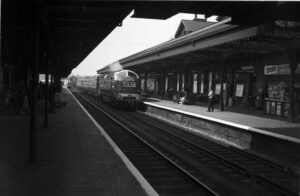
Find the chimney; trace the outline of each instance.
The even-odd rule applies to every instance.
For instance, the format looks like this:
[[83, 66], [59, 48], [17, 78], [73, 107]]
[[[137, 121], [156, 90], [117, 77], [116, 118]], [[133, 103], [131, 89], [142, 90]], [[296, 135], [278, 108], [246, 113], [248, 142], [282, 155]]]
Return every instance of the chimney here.
[[196, 21], [207, 22], [206, 18], [198, 18], [198, 15], [196, 13], [195, 16], [193, 20]]

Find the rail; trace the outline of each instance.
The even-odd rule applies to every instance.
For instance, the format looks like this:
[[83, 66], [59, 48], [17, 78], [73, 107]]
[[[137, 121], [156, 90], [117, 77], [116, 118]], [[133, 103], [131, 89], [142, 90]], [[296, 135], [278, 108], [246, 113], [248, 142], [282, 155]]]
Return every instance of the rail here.
[[115, 118], [99, 107], [95, 104], [90, 101], [81, 95], [80, 94], [76, 94], [78, 95], [88, 103], [94, 107], [96, 109], [106, 116], [125, 130], [145, 145], [169, 163], [179, 170], [183, 174], [195, 183], [197, 184], [203, 189], [210, 195], [216, 195], [214, 196], [220, 195], [214, 191], [213, 190], [198, 179], [192, 175], [182, 167], [172, 160], [170, 159], [162, 153], [156, 148], [148, 142], [138, 135], [131, 130]]

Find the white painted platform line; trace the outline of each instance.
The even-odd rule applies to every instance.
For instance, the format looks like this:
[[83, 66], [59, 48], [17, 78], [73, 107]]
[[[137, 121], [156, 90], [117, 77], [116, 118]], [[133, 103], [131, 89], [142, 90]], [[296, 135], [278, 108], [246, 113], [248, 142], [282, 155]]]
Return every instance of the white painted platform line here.
[[105, 138], [112, 147], [116, 153], [121, 159], [125, 164], [127, 167], [144, 189], [147, 194], [153, 196], [159, 196], [159, 195], [153, 188], [149, 183], [136, 168], [126, 156], [119, 148], [115, 143], [105, 131], [97, 122], [89, 113], [81, 104], [68, 89], [69, 92], [76, 101], [78, 104], [86, 114], [91, 120]]
[[251, 127], [248, 126], [235, 123], [219, 119], [198, 114], [184, 111], [168, 107], [164, 106], [157, 105], [149, 102], [143, 102], [146, 104], [151, 106], [160, 108], [176, 112], [181, 113], [192, 116], [215, 122], [216, 122], [234, 127], [262, 134], [269, 136], [270, 136], [291, 142], [295, 143], [300, 144], [300, 139], [287, 136], [275, 133], [269, 132], [264, 130]]

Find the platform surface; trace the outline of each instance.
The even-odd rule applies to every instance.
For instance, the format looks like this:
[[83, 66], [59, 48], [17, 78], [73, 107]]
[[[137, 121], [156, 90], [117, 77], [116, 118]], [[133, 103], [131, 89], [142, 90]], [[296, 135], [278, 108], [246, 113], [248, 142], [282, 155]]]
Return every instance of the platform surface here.
[[287, 119], [283, 117], [277, 117], [263, 114], [262, 112], [252, 111], [248, 109], [241, 109], [237, 112], [229, 111], [225, 109], [224, 111], [220, 111], [216, 105], [213, 112], [207, 112], [207, 106], [189, 105], [183, 105], [172, 102], [174, 101], [163, 100], [152, 98], [148, 98], [144, 100], [145, 105], [146, 104], [154, 105], [171, 109], [181, 112], [189, 113], [192, 115], [199, 115], [207, 117], [211, 120], [222, 121], [230, 123], [234, 123], [238, 125], [245, 126], [256, 129], [263, 130], [267, 132], [277, 134], [294, 138], [300, 141], [300, 122], [293, 123], [287, 122]]
[[[99, 131], [71, 95], [65, 91], [61, 94], [67, 103], [66, 107], [56, 108], [54, 112], [49, 114], [49, 124], [48, 128], [43, 128], [43, 109], [39, 108], [38, 125], [38, 129], [36, 135], [36, 161], [31, 165], [27, 165], [28, 157], [28, 144], [29, 114], [15, 115], [4, 115], [0, 116], [0, 156], [0, 196], [21, 196], [26, 195], [30, 196], [53, 195], [58, 196], [62, 195], [67, 196], [83, 196], [106, 195], [110, 196], [127, 195], [147, 195], [145, 190]], [[43, 105], [42, 100], [38, 105]]]

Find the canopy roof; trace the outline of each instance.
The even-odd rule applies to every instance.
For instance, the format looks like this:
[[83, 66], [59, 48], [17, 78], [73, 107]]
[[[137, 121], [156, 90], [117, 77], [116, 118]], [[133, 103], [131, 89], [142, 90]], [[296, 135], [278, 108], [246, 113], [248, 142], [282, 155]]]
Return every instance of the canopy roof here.
[[71, 70], [77, 66], [115, 27], [122, 24], [122, 20], [133, 10], [136, 10], [133, 17], [166, 19], [179, 12], [203, 14], [207, 16], [214, 15], [231, 16], [233, 24], [253, 23], [258, 24], [279, 19], [284, 20], [294, 20], [299, 21], [299, 17], [297, 14], [299, 7], [299, 2], [226, 2], [218, 1], [214, 2], [206, 1], [167, 1], [163, 2], [153, 1], [110, 1], [88, 0], [2, 0], [1, 11], [2, 11], [1, 26], [2, 30], [1, 63], [5, 65], [12, 65], [22, 70], [25, 66], [30, 66], [39, 60], [40, 72], [45, 72], [46, 63], [50, 64], [50, 72], [55, 75], [64, 77], [70, 74]]
[[292, 48], [300, 50], [300, 33], [299, 22], [293, 22], [277, 21], [273, 23], [249, 26], [228, 24], [232, 19], [228, 18], [222, 21], [203, 28], [199, 30], [172, 40], [168, 41], [135, 54], [119, 60], [120, 64], [127, 69], [145, 68], [160, 69], [165, 66], [169, 65], [174, 66], [190, 64], [191, 65], [218, 65], [223, 57], [232, 62], [240, 62], [251, 59], [254, 61], [263, 56], [269, 58], [273, 64], [279, 61], [287, 61], [288, 50]]

